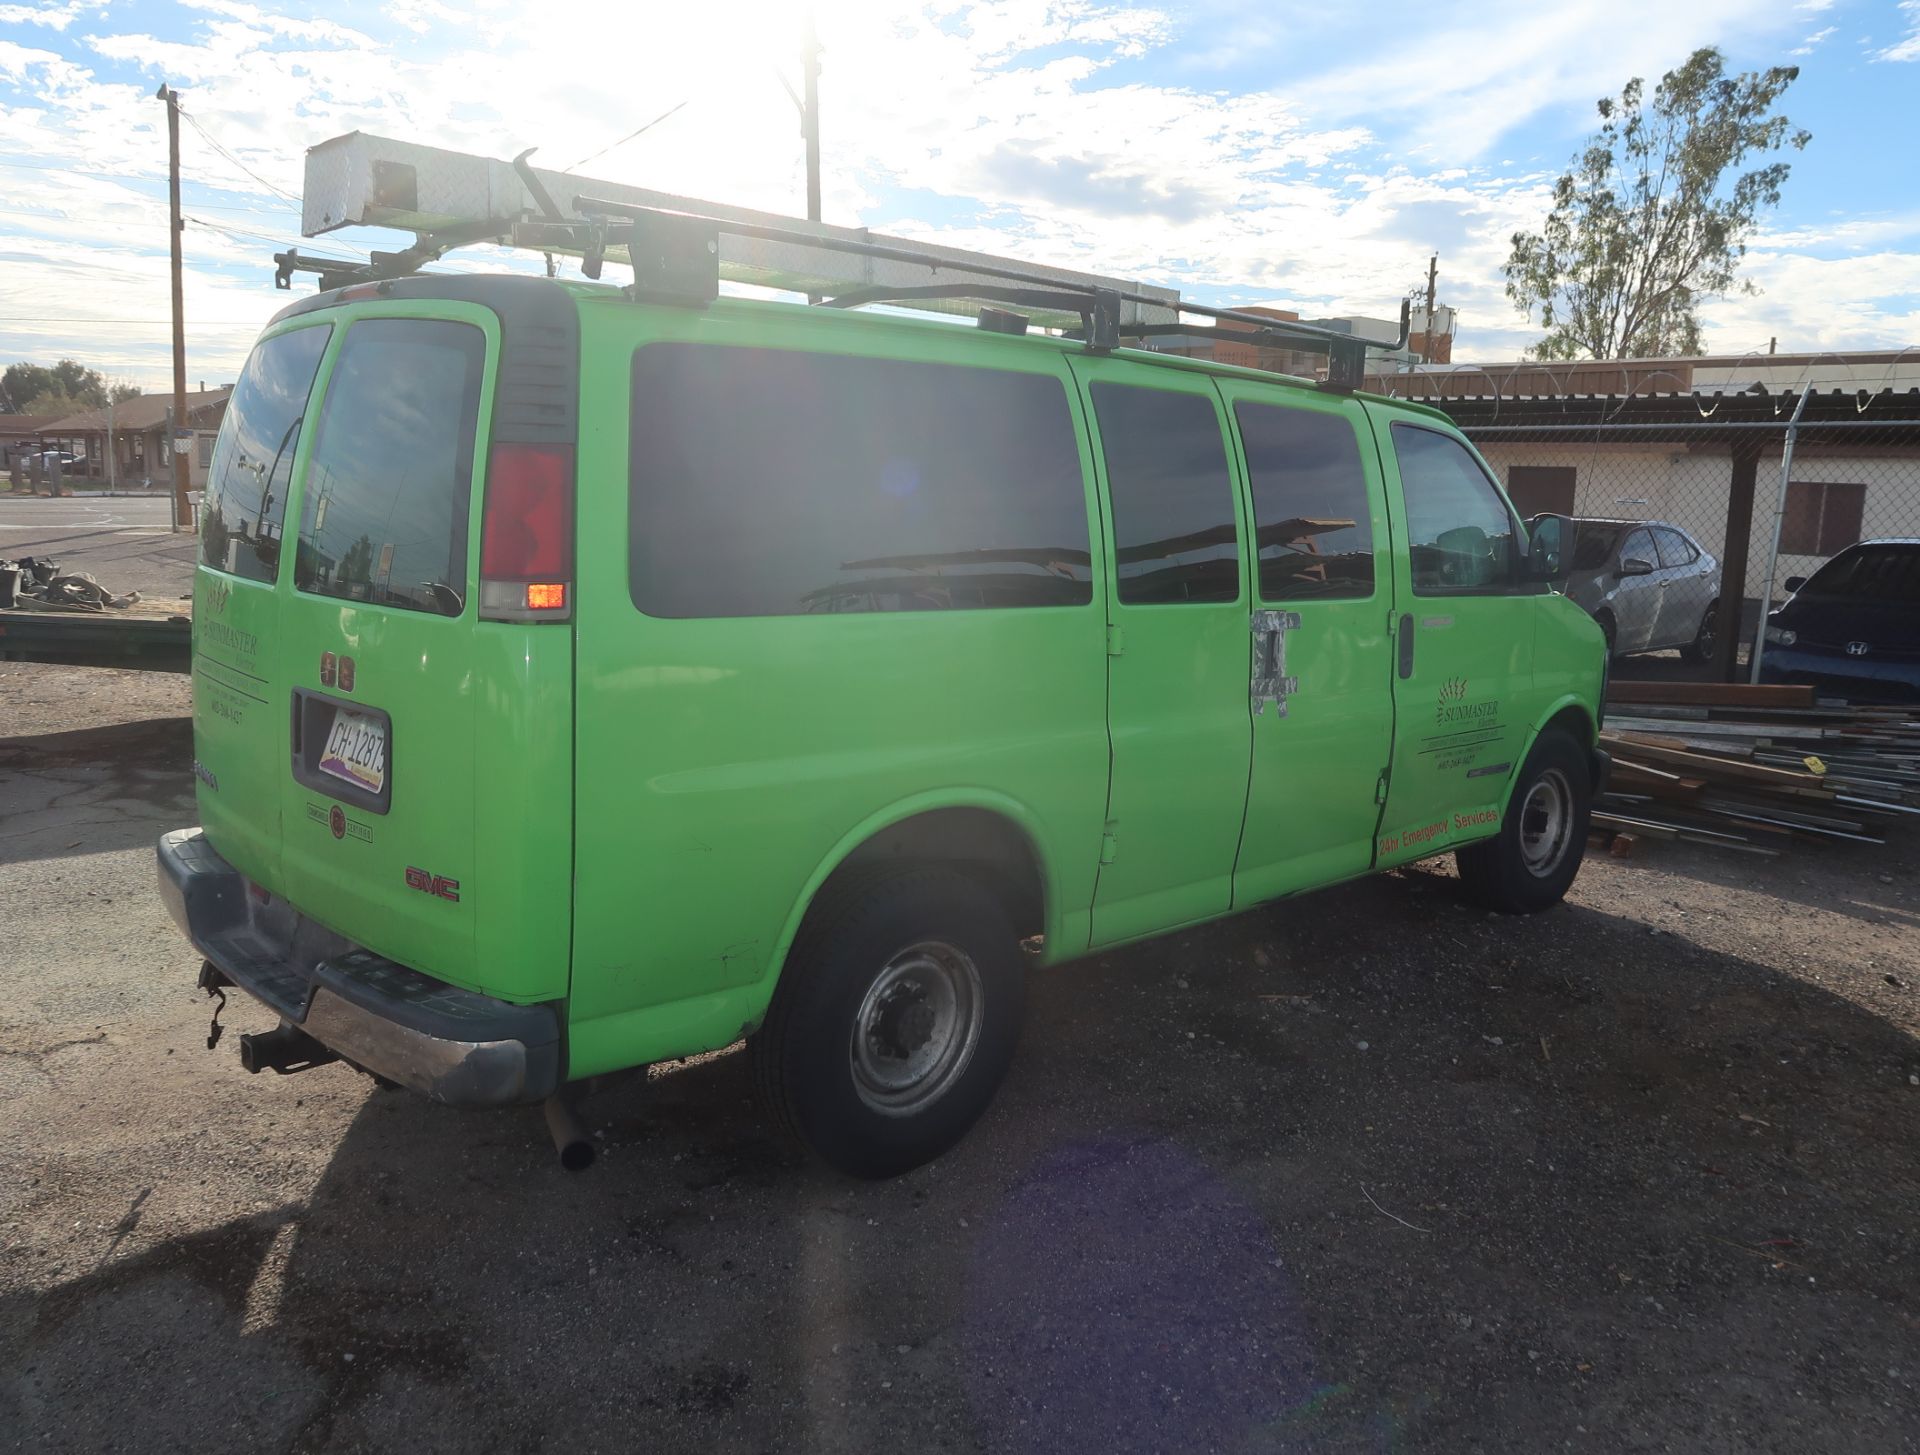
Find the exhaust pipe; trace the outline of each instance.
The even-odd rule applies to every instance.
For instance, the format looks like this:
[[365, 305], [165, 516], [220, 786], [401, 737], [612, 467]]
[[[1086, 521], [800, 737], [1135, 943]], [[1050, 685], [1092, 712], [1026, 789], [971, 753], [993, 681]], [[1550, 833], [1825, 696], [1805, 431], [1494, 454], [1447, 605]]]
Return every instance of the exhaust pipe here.
[[268, 1069], [284, 1076], [338, 1061], [337, 1054], [296, 1026], [284, 1024], [271, 1032], [243, 1034], [239, 1039], [240, 1061], [245, 1070], [252, 1074]]
[[571, 1105], [559, 1091], [548, 1097], [543, 1104], [545, 1119], [563, 1168], [571, 1172], [583, 1171], [592, 1166], [596, 1158], [596, 1150], [587, 1130]]

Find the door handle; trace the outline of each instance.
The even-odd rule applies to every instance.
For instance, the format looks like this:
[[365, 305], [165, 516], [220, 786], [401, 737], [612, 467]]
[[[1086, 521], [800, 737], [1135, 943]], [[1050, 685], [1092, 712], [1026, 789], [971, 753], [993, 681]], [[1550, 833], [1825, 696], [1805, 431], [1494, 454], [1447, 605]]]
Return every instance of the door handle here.
[[1403, 680], [1411, 677], [1414, 663], [1414, 619], [1411, 613], [1401, 615], [1399, 624], [1398, 641], [1398, 675]]

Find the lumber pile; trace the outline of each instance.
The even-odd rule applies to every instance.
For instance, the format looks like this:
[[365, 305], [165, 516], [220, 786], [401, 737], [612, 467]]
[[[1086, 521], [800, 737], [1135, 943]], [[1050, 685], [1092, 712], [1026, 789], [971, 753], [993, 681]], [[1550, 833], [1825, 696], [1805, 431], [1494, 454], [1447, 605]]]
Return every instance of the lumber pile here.
[[1920, 819], [1920, 708], [1856, 706], [1817, 697], [1812, 687], [1618, 682], [1610, 684], [1602, 743], [1614, 759], [1610, 788], [1594, 803], [1593, 827], [1602, 834], [1637, 839], [1677, 840], [1770, 856], [1796, 843], [1845, 841], [1880, 844], [1892, 826]]

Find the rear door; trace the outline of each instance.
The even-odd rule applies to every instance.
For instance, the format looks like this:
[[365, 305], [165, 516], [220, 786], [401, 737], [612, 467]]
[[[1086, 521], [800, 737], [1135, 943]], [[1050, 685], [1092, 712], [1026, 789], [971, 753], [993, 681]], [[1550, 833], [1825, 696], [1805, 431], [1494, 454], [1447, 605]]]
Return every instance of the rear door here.
[[287, 691], [285, 662], [278, 649], [280, 605], [276, 590], [288, 493], [312, 434], [304, 425], [334, 325], [305, 317], [264, 337], [254, 348], [230, 398], [212, 460], [203, 507], [193, 614], [193, 700], [196, 788], [200, 823], [219, 852], [257, 884], [278, 883], [282, 834], [280, 787], [285, 771], [283, 706]]
[[1112, 754], [1106, 832], [1093, 912], [1093, 943], [1108, 944], [1225, 912], [1232, 906], [1235, 856], [1246, 802], [1251, 744], [1248, 607], [1240, 506], [1219, 399], [1208, 377], [1115, 359], [1075, 358], [1071, 363], [1093, 424], [1106, 506], [1103, 544], [1108, 558], [1108, 726]]
[[499, 328], [492, 311], [465, 304], [418, 301], [404, 317], [376, 307], [349, 310], [342, 324], [288, 530], [297, 540], [281, 600], [280, 641], [289, 679], [281, 701], [282, 884], [285, 894], [313, 918], [391, 958], [457, 983], [470, 981], [474, 956], [472, 873], [475, 844], [475, 598], [469, 565], [477, 461], [483, 457]]
[[1652, 532], [1659, 555], [1660, 577], [1663, 581], [1655, 639], [1661, 646], [1686, 646], [1697, 638], [1710, 601], [1711, 582], [1702, 554], [1684, 534], [1672, 527], [1655, 525]]
[[1394, 677], [1396, 725], [1391, 769], [1377, 861], [1381, 866], [1420, 858], [1455, 843], [1486, 837], [1497, 830], [1510, 779], [1531, 727], [1530, 704], [1538, 590], [1518, 582], [1520, 525], [1482, 463], [1456, 435], [1369, 404], [1386, 471], [1397, 539]]

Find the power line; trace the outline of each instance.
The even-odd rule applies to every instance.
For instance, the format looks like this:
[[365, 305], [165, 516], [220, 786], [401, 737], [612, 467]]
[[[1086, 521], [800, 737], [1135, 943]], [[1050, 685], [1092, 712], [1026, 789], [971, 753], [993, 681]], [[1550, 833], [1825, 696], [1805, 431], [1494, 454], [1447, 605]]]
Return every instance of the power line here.
[[670, 117], [689, 104], [691, 97], [681, 101], [643, 125], [597, 152], [565, 169], [568, 174], [596, 160], [639, 136]]
[[[228, 226], [189, 215], [184, 219], [200, 227], [235, 238], [266, 242], [278, 246], [287, 246], [284, 238]], [[350, 263], [361, 262], [366, 260], [336, 253], [303, 249], [301, 255]]]
[[217, 153], [253, 180], [271, 192], [299, 206], [301, 200], [260, 176], [221, 145], [191, 113], [179, 107], [179, 114], [186, 119]]
[[[134, 181], [162, 184], [165, 179], [134, 174], [87, 170], [68, 164], [28, 163], [0, 160], [0, 168], [49, 172], [63, 172], [72, 176], [111, 183], [145, 201], [162, 202], [163, 198], [140, 192], [127, 184]], [[269, 209], [203, 202], [194, 204], [201, 210], [244, 213], [268, 217], [299, 215], [297, 207]], [[211, 190], [233, 191], [208, 183], [193, 184]]]

